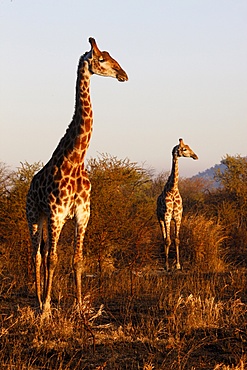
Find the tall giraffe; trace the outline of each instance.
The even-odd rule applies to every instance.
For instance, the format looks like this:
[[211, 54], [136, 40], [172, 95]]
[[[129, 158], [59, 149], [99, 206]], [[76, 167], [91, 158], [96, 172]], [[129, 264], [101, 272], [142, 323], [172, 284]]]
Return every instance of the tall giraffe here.
[[169, 262], [168, 260], [169, 250], [171, 243], [170, 230], [171, 220], [173, 219], [175, 223], [175, 235], [176, 257], [176, 268], [181, 269], [179, 258], [179, 232], [181, 223], [183, 208], [182, 203], [182, 199], [178, 187], [179, 170], [178, 165], [178, 161], [179, 157], [189, 157], [195, 160], [199, 158], [188, 145], [184, 144], [183, 139], [179, 139], [179, 144], [174, 147], [172, 151], [172, 167], [171, 172], [166, 183], [162, 192], [159, 196], [157, 200], [157, 215], [158, 219], [161, 229], [165, 246], [166, 270], [169, 271]]
[[[62, 227], [68, 218], [75, 218], [75, 240], [73, 262], [77, 294], [77, 301], [80, 308], [82, 304], [81, 289], [81, 282], [83, 251], [83, 241], [90, 214], [90, 194], [91, 186], [84, 165], [85, 156], [88, 148], [92, 132], [93, 117], [89, 91], [90, 83], [90, 77], [94, 74], [113, 77], [120, 81], [128, 81], [128, 76], [118, 63], [105, 51], [100, 51], [94, 39], [90, 37], [91, 50], [80, 57], [78, 66], [76, 88], [75, 109], [72, 121], [63, 137], [46, 165], [33, 177], [27, 197], [26, 212], [33, 249], [35, 272], [36, 292], [40, 308], [44, 312], [50, 312], [50, 307], [52, 283], [55, 267], [57, 263], [57, 244]], [[46, 220], [48, 228], [48, 243], [44, 248], [43, 235], [43, 227]], [[42, 263], [44, 267], [44, 282], [42, 293], [41, 272]]]

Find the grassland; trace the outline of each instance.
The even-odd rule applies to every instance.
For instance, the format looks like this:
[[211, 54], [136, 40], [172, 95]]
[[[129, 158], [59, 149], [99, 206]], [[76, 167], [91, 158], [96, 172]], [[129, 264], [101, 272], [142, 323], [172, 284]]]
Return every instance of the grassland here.
[[189, 270], [166, 272], [161, 268], [162, 264], [158, 263], [133, 270], [129, 268], [116, 270], [106, 273], [107, 269], [99, 274], [92, 270], [85, 274], [83, 280], [85, 290], [83, 311], [78, 312], [74, 303], [73, 276], [69, 273], [64, 276], [58, 275], [55, 281], [52, 314], [49, 319], [43, 319], [38, 312], [33, 283], [26, 289], [18, 290], [11, 276], [1, 276], [0, 284], [1, 294], [0, 302], [1, 318], [0, 336], [1, 340], [0, 365], [2, 369], [28, 369], [32, 370], [45, 369], [171, 369], [181, 370], [194, 369], [245, 369], [247, 365], [246, 349], [247, 333], [246, 269], [236, 269], [215, 273], [205, 273]]
[[[247, 163], [245, 159], [228, 157], [224, 160], [228, 170], [218, 176], [223, 186], [212, 191], [206, 182], [186, 179], [179, 184], [183, 198], [184, 214], [180, 233], [182, 270], [165, 272], [161, 235], [155, 213], [156, 200], [164, 185], [165, 180], [163, 176], [154, 179], [136, 165], [109, 157], [104, 157], [90, 164], [91, 198], [92, 212], [84, 242], [83, 307], [79, 313], [75, 304], [74, 280], [72, 266], [74, 223], [67, 222], [62, 232], [58, 248], [59, 258], [52, 291], [52, 311], [50, 319], [44, 319], [37, 308], [31, 257], [32, 253], [25, 216], [26, 193], [31, 179], [40, 164], [30, 165], [26, 163], [16, 172], [10, 174], [3, 165], [0, 169], [0, 369], [7, 370], [101, 370], [152, 370], [247, 370], [247, 209], [246, 205], [247, 193], [246, 179]], [[174, 245], [170, 252], [170, 267], [175, 262]]]

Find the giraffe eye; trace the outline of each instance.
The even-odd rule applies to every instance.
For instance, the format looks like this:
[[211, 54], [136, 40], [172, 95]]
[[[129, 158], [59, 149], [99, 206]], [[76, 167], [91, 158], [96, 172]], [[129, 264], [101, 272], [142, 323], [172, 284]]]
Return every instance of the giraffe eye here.
[[98, 60], [100, 61], [98, 62], [104, 62], [104, 59], [101, 55]]

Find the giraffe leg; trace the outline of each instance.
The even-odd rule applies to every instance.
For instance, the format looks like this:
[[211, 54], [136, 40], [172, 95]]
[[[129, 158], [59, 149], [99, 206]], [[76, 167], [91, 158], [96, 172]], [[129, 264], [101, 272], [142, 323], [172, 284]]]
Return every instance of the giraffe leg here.
[[41, 265], [42, 261], [41, 254], [41, 249], [40, 251], [41, 246], [42, 234], [43, 220], [41, 217], [38, 223], [29, 221], [29, 227], [32, 245], [33, 247], [33, 259], [35, 271], [35, 278], [36, 294], [38, 301], [40, 309], [42, 309], [42, 294], [41, 273]]
[[73, 261], [73, 266], [75, 274], [76, 291], [77, 297], [77, 302], [79, 307], [83, 306], [82, 305], [82, 295], [81, 278], [83, 267], [83, 241], [90, 215], [90, 205], [88, 204], [85, 208], [81, 209], [77, 209], [76, 216], [76, 222], [75, 243]]
[[80, 234], [79, 229], [76, 234], [76, 241], [75, 250], [73, 258], [73, 265], [75, 276], [76, 292], [77, 302], [80, 308], [82, 304], [82, 295], [81, 278], [83, 266], [83, 239]]
[[166, 236], [165, 245], [166, 263], [166, 270], [169, 271], [169, 251], [171, 243], [170, 232], [170, 228], [171, 218], [168, 214], [168, 216], [165, 216], [165, 224]]
[[50, 307], [51, 295], [52, 283], [55, 269], [57, 262], [57, 255], [56, 248], [53, 244], [52, 253], [51, 251], [48, 255], [48, 271], [47, 286], [46, 286], [44, 302], [43, 307], [43, 312], [46, 313], [50, 313]]
[[41, 311], [42, 309], [42, 297], [41, 278], [41, 264], [42, 260], [39, 246], [35, 252], [34, 258], [35, 272], [35, 280], [36, 290], [36, 294], [38, 301], [40, 309]]
[[160, 224], [161, 230], [163, 237], [164, 244], [165, 260], [165, 267], [168, 272], [169, 268], [169, 258], [168, 260], [170, 245], [171, 245], [170, 234], [170, 230], [168, 226], [167, 228], [167, 223], [165, 224], [166, 223], [162, 220], [160, 220]]
[[176, 254], [176, 267], [178, 270], [181, 269], [179, 254], [179, 248], [180, 242], [179, 233], [181, 222], [181, 220], [177, 220], [175, 223], [175, 238]]
[[61, 221], [59, 224], [52, 223], [50, 219], [48, 226], [48, 236], [49, 244], [48, 248], [47, 265], [48, 274], [47, 279], [47, 283], [45, 289], [45, 295], [43, 307], [43, 312], [45, 315], [50, 313], [50, 305], [51, 297], [52, 283], [55, 270], [57, 263], [58, 258], [57, 253], [57, 244], [59, 237], [63, 224]]
[[47, 291], [48, 275], [48, 243], [46, 242], [42, 239], [41, 246], [41, 251], [43, 270], [43, 302], [45, 298], [45, 292]]
[[166, 263], [165, 261], [166, 265], [166, 270], [169, 271], [169, 251], [171, 243], [171, 241], [170, 237], [167, 237], [165, 241], [165, 251]]

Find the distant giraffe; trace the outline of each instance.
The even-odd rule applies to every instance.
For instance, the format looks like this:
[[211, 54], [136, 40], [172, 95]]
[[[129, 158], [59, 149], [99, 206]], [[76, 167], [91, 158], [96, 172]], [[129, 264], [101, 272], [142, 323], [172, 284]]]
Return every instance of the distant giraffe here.
[[[77, 301], [80, 308], [82, 304], [81, 289], [81, 282], [83, 251], [83, 241], [90, 214], [90, 192], [91, 186], [84, 165], [85, 156], [88, 148], [92, 132], [93, 117], [89, 91], [90, 79], [93, 74], [113, 77], [121, 81], [128, 81], [127, 75], [117, 62], [105, 51], [101, 52], [93, 38], [89, 38], [91, 50], [82, 55], [79, 61], [76, 86], [75, 110], [72, 120], [64, 136], [60, 141], [51, 158], [45, 166], [33, 177], [27, 197], [26, 212], [32, 244], [35, 269], [36, 292], [40, 308], [44, 312], [50, 312], [50, 307], [52, 283], [55, 267], [57, 263], [57, 244], [62, 227], [68, 218], [75, 218], [76, 225], [75, 230], [75, 240], [73, 262], [77, 292]], [[44, 249], [43, 234], [43, 227], [46, 220], [48, 227], [48, 245]], [[44, 284], [42, 293], [41, 274], [41, 268], [42, 262], [44, 267]]]
[[179, 139], [179, 144], [174, 147], [172, 151], [172, 168], [171, 173], [166, 183], [162, 192], [159, 196], [157, 200], [157, 215], [160, 225], [165, 245], [166, 270], [169, 270], [169, 262], [168, 260], [169, 250], [171, 243], [170, 230], [171, 220], [173, 219], [175, 223], [175, 235], [176, 257], [176, 268], [181, 269], [179, 257], [179, 233], [181, 222], [183, 209], [181, 196], [179, 192], [178, 185], [179, 172], [178, 163], [178, 157], [189, 157], [194, 159], [198, 159], [198, 157], [192, 150], [188, 145], [184, 144], [183, 139]]

